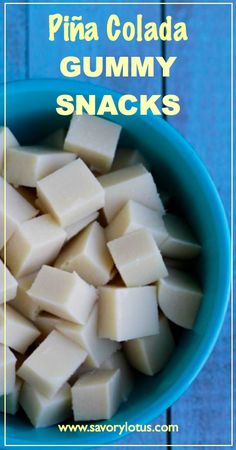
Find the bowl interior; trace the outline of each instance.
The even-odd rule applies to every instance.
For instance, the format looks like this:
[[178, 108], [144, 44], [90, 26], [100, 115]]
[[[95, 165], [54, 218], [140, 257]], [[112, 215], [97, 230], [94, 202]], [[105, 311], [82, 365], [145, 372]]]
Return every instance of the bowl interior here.
[[[138, 148], [149, 162], [158, 187], [165, 189], [173, 195], [178, 209], [186, 217], [202, 247], [202, 252], [197, 264], [197, 268], [204, 293], [201, 307], [193, 331], [183, 331], [178, 340], [177, 348], [169, 362], [161, 373], [153, 377], [137, 376], [135, 388], [128, 402], [122, 405], [115, 417], [108, 422], [115, 424], [148, 422], [159, 415], [179, 397], [194, 379], [209, 355], [221, 327], [227, 303], [229, 280], [229, 244], [227, 224], [221, 204], [213, 184], [206, 170], [192, 149], [180, 135], [163, 120], [151, 117], [127, 117], [120, 115], [112, 118], [108, 114], [107, 119], [113, 120], [122, 125], [121, 146]], [[78, 93], [86, 95], [96, 93], [98, 100], [104, 93], [104, 89], [89, 85], [77, 83], [65, 83], [53, 80], [49, 81], [15, 83], [7, 89], [7, 124], [13, 131], [22, 144], [34, 143], [55, 129], [67, 126], [69, 121], [68, 117], [59, 116], [56, 112], [56, 97], [63, 92], [74, 94]], [[22, 412], [20, 416], [7, 418], [7, 443], [50, 444], [100, 444], [109, 442], [120, 437], [114, 433], [98, 433], [91, 435], [84, 433], [60, 433], [56, 427], [37, 430], [33, 429]], [[0, 120], [3, 124], [3, 115]]]

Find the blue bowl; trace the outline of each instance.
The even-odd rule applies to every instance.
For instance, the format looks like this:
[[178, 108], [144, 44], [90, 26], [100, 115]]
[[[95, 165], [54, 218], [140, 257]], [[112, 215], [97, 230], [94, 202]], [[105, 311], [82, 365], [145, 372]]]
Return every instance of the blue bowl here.
[[[177, 400], [191, 384], [203, 366], [210, 354], [220, 331], [224, 318], [228, 301], [230, 278], [230, 250], [228, 226], [222, 205], [215, 187], [206, 169], [190, 145], [167, 123], [159, 118], [135, 116], [127, 117], [120, 115], [113, 117], [106, 115], [108, 119], [113, 120], [123, 126], [122, 145], [139, 148], [148, 160], [158, 186], [174, 193], [180, 208], [193, 229], [202, 247], [202, 254], [198, 261], [198, 269], [204, 293], [199, 313], [193, 330], [183, 332], [178, 342], [177, 348], [169, 362], [161, 373], [153, 377], [138, 376], [135, 388], [128, 402], [123, 405], [109, 423], [122, 424], [126, 421], [133, 424], [150, 422], [157, 417]], [[13, 131], [21, 143], [29, 144], [46, 135], [50, 132], [68, 124], [70, 118], [61, 116], [56, 113], [56, 98], [59, 94], [66, 93], [73, 95], [77, 93], [85, 95], [95, 94], [99, 100], [106, 93], [111, 93], [117, 102], [119, 95], [115, 93], [93, 85], [57, 80], [46, 80], [44, 81], [26, 81], [9, 84], [7, 88], [7, 124]], [[90, 445], [110, 443], [120, 437], [115, 433], [60, 433], [56, 426], [45, 429], [35, 430], [23, 415], [7, 418], [7, 444], [31, 444]]]

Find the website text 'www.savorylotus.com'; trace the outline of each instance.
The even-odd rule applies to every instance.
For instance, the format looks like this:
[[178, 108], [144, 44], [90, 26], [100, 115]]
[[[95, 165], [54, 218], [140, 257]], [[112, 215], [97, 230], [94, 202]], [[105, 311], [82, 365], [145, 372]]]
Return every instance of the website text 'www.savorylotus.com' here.
[[112, 432], [118, 434], [120, 437], [123, 433], [132, 432], [142, 432], [140, 433], [149, 432], [164, 432], [162, 433], [177, 432], [178, 434], [179, 428], [177, 424], [158, 424], [153, 425], [149, 424], [131, 424], [127, 422], [121, 424], [76, 424], [59, 424], [58, 428], [60, 432], [78, 433], [83, 432], [91, 433]]

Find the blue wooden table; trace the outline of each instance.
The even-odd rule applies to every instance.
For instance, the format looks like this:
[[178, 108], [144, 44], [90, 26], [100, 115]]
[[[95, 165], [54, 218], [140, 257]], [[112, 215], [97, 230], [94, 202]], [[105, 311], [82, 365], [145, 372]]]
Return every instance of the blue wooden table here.
[[[181, 100], [181, 114], [167, 119], [171, 124], [178, 129], [193, 146], [205, 163], [218, 189], [229, 220], [230, 220], [230, 38], [230, 5], [214, 4], [167, 4], [123, 6], [122, 15], [129, 17], [129, 7], [138, 12], [144, 7], [147, 17], [158, 22], [167, 15], [171, 15], [175, 21], [183, 21], [187, 23], [190, 38], [187, 43], [168, 42], [163, 45], [158, 41], [155, 45], [154, 54], [173, 56], [178, 56], [178, 62], [173, 69], [172, 76], [163, 82], [159, 76], [155, 81], [155, 92], [177, 93]], [[158, 435], [158, 444], [189, 445], [213, 446], [230, 444], [230, 327], [230, 310], [228, 310], [224, 325], [214, 351], [198, 377], [187, 391], [158, 421], [165, 423], [179, 423], [179, 433], [163, 434]], [[83, 51], [77, 44], [63, 44], [60, 39], [54, 43], [53, 49], [47, 41], [47, 16], [49, 12], [49, 5], [8, 5], [7, 10], [7, 71], [8, 81], [24, 79], [54, 78], [59, 76], [58, 63], [63, 56]], [[114, 88], [119, 91], [151, 93], [154, 85], [145, 79], [140, 79], [138, 85], [131, 79], [119, 80], [101, 78], [95, 83]], [[118, 441], [120, 445], [157, 444], [157, 436], [151, 434], [132, 434]], [[112, 54], [120, 51], [117, 47], [104, 48], [100, 45], [99, 55]], [[103, 6], [97, 4], [93, 13], [102, 20]], [[71, 10], [72, 15], [76, 10], [76, 6], [60, 6], [60, 12]], [[140, 51], [133, 43], [129, 48], [132, 55]], [[91, 6], [83, 6], [83, 14], [87, 14]], [[95, 54], [98, 49], [91, 47], [91, 54]], [[54, 6], [50, 9], [59, 11], [59, 7]], [[141, 51], [145, 54], [145, 44]], [[1, 56], [3, 51], [0, 40]], [[3, 18], [1, 14], [1, 31]]]

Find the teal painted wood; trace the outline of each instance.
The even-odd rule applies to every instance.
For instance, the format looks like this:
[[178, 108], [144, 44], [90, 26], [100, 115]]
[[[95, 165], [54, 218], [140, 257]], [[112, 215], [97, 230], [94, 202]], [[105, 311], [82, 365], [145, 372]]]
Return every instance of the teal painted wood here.
[[[83, 56], [125, 56], [161, 55], [161, 45], [159, 41], [154, 44], [145, 42], [139, 43], [134, 42], [125, 43], [125, 54], [123, 45], [124, 41], [114, 42], [110, 42], [106, 37], [105, 28], [105, 24], [110, 14], [118, 12], [120, 17], [121, 21], [132, 20], [139, 12], [143, 13], [146, 19], [150, 21], [154, 19], [159, 23], [160, 17], [160, 5], [146, 6], [142, 7], [135, 5], [105, 5], [72, 5], [68, 6], [54, 5], [30, 5], [29, 12], [29, 74], [30, 78], [65, 78], [60, 72], [60, 62], [63, 57], [70, 55], [76, 56], [82, 59]], [[72, 15], [82, 15], [84, 22], [88, 22], [95, 19], [98, 24], [99, 35], [101, 37], [99, 41], [87, 42], [82, 41], [70, 42], [63, 42], [61, 29], [57, 34], [53, 43], [48, 40], [48, 15], [56, 13]], [[161, 77], [157, 77], [153, 82], [148, 83], [145, 77], [139, 79], [138, 83], [129, 77], [125, 78], [106, 78], [102, 76], [98, 78], [89, 78], [83, 75], [72, 80], [88, 81], [95, 84], [115, 89], [120, 92], [128, 92], [132, 94], [140, 92], [149, 94], [153, 93], [154, 86], [157, 93], [161, 93]], [[35, 28], [35, 23], [41, 24]]]
[[230, 345], [230, 335], [229, 331], [230, 315], [228, 311], [222, 331], [216, 346], [213, 352], [202, 371], [187, 391], [171, 408], [171, 422], [179, 425], [179, 433], [172, 433], [171, 440], [173, 446], [176, 444], [205, 445], [204, 449], [209, 449], [208, 445], [230, 444], [230, 364], [230, 357], [229, 353]]
[[[131, 433], [125, 437], [116, 441], [115, 444], [119, 446], [122, 445], [128, 446], [129, 445], [138, 445], [142, 446], [149, 445], [161, 445], [163, 450], [168, 450], [168, 447], [165, 446], [169, 439], [169, 434], [162, 432], [135, 432]], [[167, 419], [166, 414], [162, 414], [162, 415], [151, 422], [150, 424], [154, 430], [155, 425], [160, 424], [158, 425], [167, 424]], [[102, 447], [102, 450], [106, 450], [106, 447]], [[137, 449], [139, 448], [141, 447], [137, 447]]]
[[[6, 57], [7, 75], [7, 81], [11, 81], [25, 79], [27, 75], [27, 6], [23, 5], [12, 4], [6, 6], [7, 30], [6, 36], [7, 48]], [[0, 72], [0, 76], [3, 80], [3, 65], [1, 65]], [[3, 41], [1, 38], [0, 50], [2, 55], [3, 49]], [[3, 15], [1, 15], [1, 27], [3, 27]]]
[[[167, 80], [166, 87], [167, 92], [179, 95], [181, 103], [181, 113], [177, 116], [167, 119], [171, 124], [176, 127], [193, 146], [206, 165], [217, 187], [229, 218], [230, 214], [230, 5], [166, 5], [165, 12], [178, 20], [187, 22], [189, 37], [188, 43], [167, 42], [165, 54], [178, 56], [172, 76]], [[230, 444], [230, 316], [228, 312], [219, 340], [211, 356], [199, 376], [181, 399], [175, 403], [171, 410], [172, 422], [179, 424], [180, 430], [178, 434], [172, 434], [172, 444]]]

